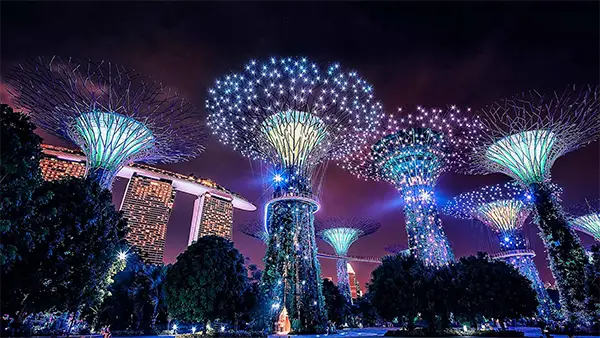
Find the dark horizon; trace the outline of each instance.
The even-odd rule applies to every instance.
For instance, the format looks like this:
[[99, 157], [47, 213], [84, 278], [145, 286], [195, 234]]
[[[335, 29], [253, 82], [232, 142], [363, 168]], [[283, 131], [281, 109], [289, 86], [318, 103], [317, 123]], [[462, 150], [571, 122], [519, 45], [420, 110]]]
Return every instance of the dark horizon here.
[[[242, 68], [249, 59], [296, 55], [323, 62], [338, 61], [346, 68], [355, 69], [374, 86], [376, 96], [390, 113], [400, 106], [408, 108], [418, 105], [442, 107], [451, 104], [479, 109], [499, 99], [530, 89], [546, 92], [563, 89], [570, 84], [598, 84], [599, 66], [599, 4], [595, 2], [548, 2], [408, 3], [402, 2], [358, 3], [328, 2], [279, 3], [103, 2], [2, 2], [2, 76], [18, 62], [40, 55], [56, 55], [112, 61], [137, 70], [174, 88], [197, 105], [199, 117], [205, 119], [204, 96], [216, 77]], [[381, 222], [382, 228], [374, 234], [359, 240], [350, 249], [350, 256], [383, 256], [385, 246], [407, 242], [401, 203], [395, 189], [387, 183], [363, 182], [331, 163], [327, 168], [321, 199], [322, 209], [316, 217], [363, 217]], [[246, 220], [262, 218], [261, 208], [269, 193], [263, 190], [261, 175], [267, 168], [244, 158], [212, 137], [207, 140], [207, 151], [189, 162], [157, 166], [177, 172], [210, 178], [245, 197], [259, 207], [257, 212], [234, 211], [234, 241], [237, 248], [261, 267], [264, 244], [237, 231], [237, 226]], [[566, 208], [600, 196], [600, 146], [597, 142], [560, 158], [552, 169], [552, 179], [564, 189], [563, 204]], [[457, 257], [491, 249], [495, 240], [493, 233], [475, 221], [465, 221], [442, 215], [442, 221]], [[194, 198], [180, 193], [176, 198], [168, 230], [164, 261], [171, 262], [186, 248]], [[439, 203], [460, 193], [509, 180], [505, 175], [468, 176], [450, 173], [442, 177], [437, 187]], [[525, 232], [537, 254], [535, 260], [544, 281], [552, 280], [542, 244], [534, 225], [526, 224]], [[368, 281], [373, 264], [352, 264], [362, 285]], [[335, 277], [335, 262], [321, 261], [323, 276]], [[125, 184], [119, 180], [113, 189], [115, 201], [120, 200]], [[69, 143], [43, 134], [47, 143], [74, 147]], [[320, 250], [330, 253], [334, 251], [319, 239]], [[581, 235], [584, 246], [594, 242], [590, 236]]]

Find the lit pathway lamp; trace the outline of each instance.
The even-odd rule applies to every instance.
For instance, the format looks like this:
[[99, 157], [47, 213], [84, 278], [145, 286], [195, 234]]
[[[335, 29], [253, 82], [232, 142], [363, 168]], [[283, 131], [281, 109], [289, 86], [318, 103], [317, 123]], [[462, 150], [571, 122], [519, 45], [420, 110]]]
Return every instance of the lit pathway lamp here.
[[87, 176], [92, 178], [104, 187], [110, 188], [117, 172], [125, 166], [134, 162], [178, 162], [198, 155], [202, 150], [202, 126], [199, 119], [193, 115], [194, 107], [185, 99], [154, 81], [110, 62], [86, 62], [70, 58], [62, 59], [55, 57], [48, 59], [40, 57], [20, 64], [10, 71], [7, 77], [8, 89], [18, 107], [26, 110], [38, 126], [55, 135], [69, 140], [76, 144], [86, 155]]
[[529, 247], [528, 242], [522, 232], [522, 228], [533, 207], [531, 195], [514, 181], [509, 183], [490, 186], [471, 192], [459, 195], [449, 201], [443, 209], [443, 213], [464, 219], [477, 219], [496, 233], [500, 244], [500, 252], [491, 256], [497, 259], [502, 259], [513, 266], [532, 283], [532, 288], [536, 291], [539, 304], [538, 309], [538, 316], [546, 321], [556, 318], [556, 309], [543, 284], [533, 260], [535, 253]]
[[352, 303], [351, 289], [348, 271], [348, 260], [345, 258], [348, 254], [348, 250], [353, 243], [360, 238], [373, 233], [380, 228], [380, 224], [371, 220], [365, 220], [353, 218], [331, 218], [317, 222], [316, 226], [318, 230], [317, 235], [319, 237], [329, 244], [334, 248], [336, 255], [341, 257], [337, 261], [337, 273], [338, 287], [348, 303]]
[[[398, 189], [403, 199], [406, 228], [411, 254], [428, 265], [438, 266], [450, 263], [454, 260], [454, 255], [447, 238], [439, 216], [435, 194], [435, 187], [439, 178], [443, 173], [456, 170], [465, 165], [468, 158], [466, 149], [472, 146], [471, 140], [480, 132], [481, 126], [476, 118], [468, 118], [455, 105], [445, 109], [426, 109], [418, 106], [415, 113], [398, 112], [398, 122], [391, 117], [379, 135], [374, 135], [375, 143], [356, 151], [353, 155], [342, 162], [342, 166], [360, 178], [389, 181]], [[468, 113], [469, 109], [465, 109], [464, 113]]]
[[209, 91], [206, 106], [209, 126], [220, 141], [249, 158], [262, 160], [273, 166], [273, 197], [265, 206], [265, 226], [269, 236], [263, 279], [265, 291], [274, 302], [281, 303], [280, 311], [287, 311], [292, 331], [305, 331], [323, 327], [326, 321], [314, 229], [314, 214], [320, 207], [313, 190], [312, 178], [318, 165], [330, 160], [341, 159], [366, 142], [366, 137], [378, 127], [383, 117], [381, 105], [374, 100], [372, 86], [359, 77], [357, 73], [344, 71], [336, 64], [325, 67], [315, 64], [304, 58], [272, 58], [264, 61], [252, 61], [240, 72], [227, 75], [218, 80]]
[[511, 98], [502, 100], [483, 110], [482, 119], [485, 129], [473, 150], [471, 173], [504, 173], [528, 188], [532, 196], [541, 237], [548, 253], [551, 269], [555, 278], [560, 297], [561, 309], [569, 323], [580, 323], [584, 313], [585, 292], [583, 278], [586, 255], [579, 239], [569, 227], [567, 217], [560, 203], [553, 197], [550, 176], [551, 167], [558, 158], [597, 139], [600, 133], [599, 104], [599, 87], [579, 87], [571, 86], [561, 93], [542, 95], [534, 91]]

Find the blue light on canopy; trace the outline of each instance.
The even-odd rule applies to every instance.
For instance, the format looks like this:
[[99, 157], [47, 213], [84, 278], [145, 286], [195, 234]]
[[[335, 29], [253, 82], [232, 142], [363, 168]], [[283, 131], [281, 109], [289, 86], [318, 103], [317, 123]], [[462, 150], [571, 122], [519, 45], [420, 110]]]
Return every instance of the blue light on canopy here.
[[196, 109], [189, 101], [163, 85], [138, 73], [108, 61], [95, 62], [54, 56], [50, 58], [39, 57], [25, 61], [12, 69], [7, 75], [10, 90], [16, 104], [28, 110], [34, 124], [59, 137], [67, 139], [78, 145], [86, 156], [87, 175], [109, 189], [115, 174], [124, 166], [136, 161], [169, 163], [182, 161], [199, 154], [204, 149], [201, 144], [204, 139], [203, 125], [200, 118], [194, 116]]
[[94, 112], [80, 114], [75, 120], [74, 128], [70, 132], [71, 137], [82, 149], [87, 157], [88, 176], [99, 170], [105, 173], [101, 181], [105, 186], [110, 184], [118, 171], [142, 152], [153, 147], [155, 142], [152, 132], [142, 123], [128, 117], [112, 112]]

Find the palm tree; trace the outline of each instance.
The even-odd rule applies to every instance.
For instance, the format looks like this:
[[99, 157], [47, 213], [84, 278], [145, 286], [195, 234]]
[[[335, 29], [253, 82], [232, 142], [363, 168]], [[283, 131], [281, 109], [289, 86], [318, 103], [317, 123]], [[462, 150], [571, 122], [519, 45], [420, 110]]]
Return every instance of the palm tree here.
[[165, 307], [164, 285], [166, 278], [167, 267], [163, 265], [157, 265], [147, 264], [140, 269], [136, 275], [135, 280], [129, 290], [129, 296], [132, 300], [134, 304], [134, 313], [136, 317], [136, 329], [139, 329], [146, 313], [150, 313], [150, 329], [154, 330], [159, 313], [161, 308]]

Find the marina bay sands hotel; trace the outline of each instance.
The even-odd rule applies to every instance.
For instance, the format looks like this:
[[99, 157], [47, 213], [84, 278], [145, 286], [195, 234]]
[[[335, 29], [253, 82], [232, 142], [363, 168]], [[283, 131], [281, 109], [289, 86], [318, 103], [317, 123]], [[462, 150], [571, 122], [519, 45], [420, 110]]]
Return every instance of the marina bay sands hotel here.
[[[233, 209], [252, 211], [256, 210], [256, 206], [238, 195], [218, 185], [211, 180], [197, 178], [140, 164], [133, 164], [122, 169], [116, 176], [129, 179], [120, 208], [128, 222], [129, 232], [127, 236], [128, 242], [139, 250], [141, 256], [147, 263], [162, 264], [167, 227], [176, 192], [183, 192], [197, 196], [194, 206], [188, 244], [191, 244], [200, 237], [208, 235], [216, 235], [231, 239], [233, 222]], [[69, 176], [80, 177], [85, 176], [85, 157], [81, 151], [47, 145], [42, 145], [43, 156], [40, 162], [41, 171], [45, 180], [54, 180]]]

